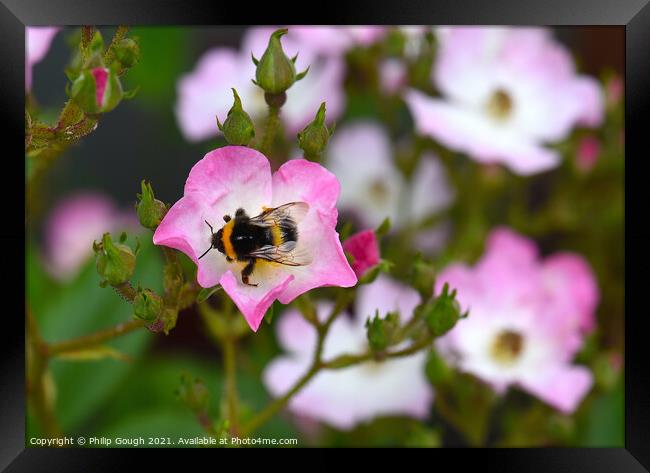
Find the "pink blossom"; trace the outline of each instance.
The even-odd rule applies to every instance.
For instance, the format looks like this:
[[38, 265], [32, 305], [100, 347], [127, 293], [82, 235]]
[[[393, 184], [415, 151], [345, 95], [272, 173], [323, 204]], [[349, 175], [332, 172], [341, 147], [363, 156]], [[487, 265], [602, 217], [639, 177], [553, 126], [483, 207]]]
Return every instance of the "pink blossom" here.
[[[178, 249], [190, 257], [198, 266], [197, 281], [203, 287], [211, 287], [220, 284], [240, 310], [253, 330], [257, 330], [266, 311], [276, 299], [285, 304], [312, 288], [328, 285], [352, 287], [357, 280], [346, 259], [335, 229], [338, 215], [336, 205], [340, 187], [336, 177], [318, 164], [301, 159], [292, 160], [284, 164], [272, 175], [268, 159], [256, 150], [241, 146], [226, 146], [210, 152], [192, 168], [185, 184], [184, 195], [168, 212], [153, 236], [153, 243]], [[251, 217], [260, 214], [265, 207], [277, 207], [292, 202], [306, 202], [309, 207], [308, 213], [298, 224], [298, 241], [295, 252], [309, 255], [312, 263], [296, 267], [260, 262], [255, 267], [250, 281], [258, 286], [245, 285], [242, 281], [241, 271], [247, 262], [227, 262], [225, 255], [215, 249], [198, 259], [211, 244], [211, 231], [205, 221], [210, 222], [216, 233], [223, 224], [222, 218], [226, 215], [234, 217], [237, 210], [241, 208]]]
[[568, 253], [557, 253], [541, 260], [533, 242], [505, 228], [497, 228], [490, 233], [484, 255], [473, 268], [458, 263], [447, 267], [437, 278], [437, 291], [446, 282], [458, 290], [458, 298], [463, 310], [469, 310], [469, 317], [460, 321], [457, 326], [438, 342], [441, 349], [462, 370], [473, 374], [491, 384], [501, 394], [511, 385], [516, 385], [562, 412], [569, 413], [574, 411], [593, 385], [593, 376], [586, 367], [572, 364], [572, 359], [583, 343], [585, 334], [593, 330], [595, 323], [594, 314], [598, 299], [597, 283], [588, 263], [579, 255]]
[[49, 50], [51, 42], [56, 34], [60, 29], [59, 27], [26, 27], [26, 45], [25, 68], [25, 87], [27, 92], [31, 89], [32, 75], [32, 67], [43, 59]]
[[569, 52], [552, 38], [548, 30], [536, 28], [451, 27], [438, 30], [439, 52], [432, 79], [443, 95], [442, 99], [434, 98], [412, 89], [405, 97], [413, 115], [418, 132], [433, 137], [452, 149], [464, 152], [481, 163], [500, 162], [519, 174], [526, 175], [548, 170], [558, 165], [560, 157], [558, 153], [543, 145], [563, 139], [576, 125], [595, 126], [601, 124], [603, 113], [603, 100], [601, 87], [595, 79], [577, 74]]
[[337, 129], [330, 141], [326, 153], [326, 166], [335, 174], [342, 184], [340, 207], [358, 212], [360, 219], [367, 227], [378, 227], [385, 218], [389, 217], [393, 225], [397, 227], [413, 222], [417, 222], [447, 207], [453, 199], [453, 194], [448, 184], [445, 170], [433, 154], [422, 155], [419, 164], [412, 176], [411, 182], [407, 181], [395, 164], [391, 142], [383, 127], [373, 121], [359, 121]]
[[[289, 403], [288, 408], [294, 414], [320, 420], [340, 429], [350, 429], [356, 424], [383, 415], [404, 415], [422, 419], [427, 417], [433, 396], [432, 390], [424, 375], [425, 353], [421, 352], [409, 357], [378, 362], [370, 362], [338, 370], [327, 370], [316, 375]], [[382, 317], [391, 311], [399, 311], [402, 320], [409, 320], [420, 299], [417, 292], [384, 276], [379, 276], [373, 283], [359, 288], [353, 317], [342, 314], [333, 323], [324, 344], [323, 358], [327, 360], [345, 354], [359, 354], [368, 350], [365, 321], [378, 311]], [[304, 320], [298, 311], [291, 309], [278, 322], [277, 333], [280, 344], [288, 353], [272, 361], [266, 368], [263, 375], [265, 385], [273, 396], [278, 397], [285, 394], [296, 381], [307, 371], [312, 360], [316, 342], [316, 333], [313, 327]], [[332, 309], [332, 304], [320, 303], [317, 308], [319, 317], [324, 320]]]
[[601, 151], [600, 141], [594, 136], [584, 136], [579, 142], [578, 146], [576, 159], [576, 163], [579, 169], [584, 172], [589, 171], [596, 163]]
[[352, 268], [357, 276], [360, 277], [369, 269], [379, 263], [379, 247], [374, 230], [365, 230], [355, 234], [346, 239], [343, 245], [343, 249], [353, 257]]
[[[264, 100], [264, 92], [251, 81], [255, 76], [255, 67], [251, 58], [252, 52], [258, 59], [267, 47], [269, 36], [275, 29], [266, 27], [256, 27], [248, 30], [242, 41], [242, 47], [238, 50], [222, 47], [213, 48], [205, 53], [199, 60], [194, 70], [180, 78], [177, 87], [178, 98], [175, 109], [178, 123], [183, 135], [190, 141], [200, 141], [218, 135], [215, 116], [223, 120], [232, 105], [232, 87], [236, 88], [245, 109], [254, 120], [265, 119], [268, 108]], [[342, 86], [345, 67], [340, 57], [325, 57], [297, 40], [291, 31], [282, 38], [283, 49], [290, 58], [299, 53], [296, 65], [297, 70], [301, 71], [310, 66], [309, 72], [305, 78], [293, 84], [287, 92], [287, 100], [280, 113], [287, 132], [293, 136], [312, 120], [319, 106], [324, 100], [327, 104], [327, 119], [334, 121], [339, 117], [345, 107], [345, 98]]]
[[65, 281], [72, 279], [78, 272], [82, 265], [91, 257], [93, 241], [100, 239], [102, 234], [106, 232], [120, 232], [137, 228], [137, 223], [134, 212], [129, 215], [118, 210], [113, 202], [107, 197], [101, 194], [91, 193], [80, 193], [69, 197], [58, 203], [48, 218], [45, 228], [46, 243], [45, 247], [46, 267], [49, 273], [58, 280]]

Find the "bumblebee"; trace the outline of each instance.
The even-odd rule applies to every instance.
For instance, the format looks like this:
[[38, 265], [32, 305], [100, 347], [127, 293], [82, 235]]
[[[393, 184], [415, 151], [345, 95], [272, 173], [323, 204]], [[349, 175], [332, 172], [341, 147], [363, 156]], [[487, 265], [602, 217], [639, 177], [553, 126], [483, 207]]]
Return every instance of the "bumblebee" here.
[[246, 263], [241, 272], [242, 283], [251, 286], [258, 286], [249, 281], [256, 264], [260, 260], [288, 266], [304, 266], [311, 262], [309, 255], [297, 249], [298, 237], [297, 225], [302, 220], [309, 210], [309, 204], [302, 202], [293, 202], [274, 208], [266, 208], [257, 216], [251, 217], [240, 207], [236, 212], [234, 218], [229, 215], [223, 215], [225, 225], [215, 233], [209, 221], [205, 221], [211, 232], [210, 247], [198, 258], [200, 259], [213, 249], [217, 249], [220, 253], [224, 254], [228, 262], [236, 261]]

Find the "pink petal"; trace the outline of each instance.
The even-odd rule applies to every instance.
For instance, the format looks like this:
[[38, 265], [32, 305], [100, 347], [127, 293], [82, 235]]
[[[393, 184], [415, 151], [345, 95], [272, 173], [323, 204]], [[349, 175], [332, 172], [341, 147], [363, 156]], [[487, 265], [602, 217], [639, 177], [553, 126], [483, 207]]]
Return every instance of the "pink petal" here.
[[581, 76], [575, 80], [574, 89], [574, 93], [581, 106], [581, 111], [578, 117], [578, 123], [588, 127], [596, 127], [602, 124], [604, 117], [604, 93], [601, 84], [594, 78], [586, 76]]
[[266, 312], [273, 303], [286, 289], [289, 283], [293, 280], [293, 276], [289, 275], [283, 276], [277, 284], [270, 284], [266, 281], [263, 286], [254, 287], [246, 286], [240, 281], [239, 276], [235, 276], [231, 270], [223, 274], [219, 281], [224, 290], [231, 298], [235, 304], [244, 316], [251, 329], [256, 333]]
[[219, 222], [225, 214], [233, 215], [238, 208], [244, 208], [250, 216], [256, 215], [261, 211], [263, 206], [268, 206], [271, 201], [271, 175], [269, 161], [264, 155], [254, 149], [242, 146], [226, 146], [211, 151], [191, 169], [184, 188], [185, 195], [192, 193], [200, 194], [202, 199], [210, 207], [219, 209], [212, 218], [213, 221]]
[[587, 261], [579, 255], [567, 253], [556, 253], [545, 260], [542, 268], [544, 284], [552, 305], [557, 308], [558, 315], [564, 321], [573, 321], [582, 332], [589, 332], [595, 328], [595, 320], [594, 313], [599, 297], [599, 292], [596, 278]]
[[[277, 324], [276, 330], [278, 341], [283, 349], [298, 354], [311, 355], [313, 349], [316, 343], [316, 332], [313, 326], [307, 322], [298, 310], [291, 308], [284, 313]], [[317, 308], [318, 316], [327, 315], [329, 310], [321, 310], [320, 303]]]
[[431, 136], [450, 148], [466, 153], [476, 160], [483, 163], [501, 162], [518, 174], [527, 175], [545, 171], [558, 165], [559, 157], [556, 152], [540, 146], [509, 127], [496, 124], [472, 108], [462, 108], [427, 96], [419, 92], [412, 90], [407, 93], [405, 99], [411, 110], [417, 131], [421, 134]]
[[379, 263], [379, 247], [374, 230], [367, 230], [357, 233], [348, 238], [343, 245], [343, 249], [353, 257], [352, 267], [357, 277], [361, 277], [365, 271]]
[[94, 68], [91, 72], [95, 80], [96, 88], [96, 101], [99, 107], [103, 106], [104, 99], [104, 95], [106, 87], [108, 76], [108, 69], [97, 67], [99, 68]]
[[591, 373], [587, 368], [580, 366], [561, 366], [548, 369], [540, 372], [532, 373], [524, 380], [520, 382], [521, 386], [527, 391], [564, 413], [569, 414], [573, 413], [591, 388], [593, 383], [593, 377]]
[[176, 249], [186, 254], [198, 267], [197, 280], [202, 287], [211, 287], [217, 284], [222, 274], [228, 269], [224, 256], [213, 249], [200, 260], [197, 259], [211, 244], [211, 232], [203, 220], [211, 218], [210, 206], [197, 194], [188, 194], [180, 199], [171, 207], [153, 234], [153, 244], [165, 246]]
[[31, 90], [32, 70], [33, 65], [42, 60], [49, 50], [53, 38], [60, 29], [59, 27], [26, 27], [25, 32], [25, 51], [26, 53], [25, 62], [26, 91]]
[[333, 228], [336, 224], [338, 216], [336, 205], [340, 190], [340, 185], [335, 175], [319, 164], [302, 159], [293, 159], [282, 165], [273, 175], [273, 206], [278, 206], [289, 202], [298, 201], [307, 202], [310, 206], [310, 215], [313, 210], [317, 210], [325, 221]]
[[280, 302], [288, 303], [299, 295], [313, 288], [328, 285], [350, 287], [357, 283], [357, 279], [345, 256], [335, 228], [337, 218], [336, 201], [339, 191], [339, 185], [336, 177], [319, 164], [300, 159], [287, 162], [273, 175], [273, 206], [278, 206], [289, 202], [300, 201], [308, 203], [310, 207], [308, 214], [298, 226], [298, 250], [304, 250], [310, 255], [312, 261], [309, 265], [298, 267], [287, 267], [286, 272], [295, 276], [295, 279], [279, 297]]

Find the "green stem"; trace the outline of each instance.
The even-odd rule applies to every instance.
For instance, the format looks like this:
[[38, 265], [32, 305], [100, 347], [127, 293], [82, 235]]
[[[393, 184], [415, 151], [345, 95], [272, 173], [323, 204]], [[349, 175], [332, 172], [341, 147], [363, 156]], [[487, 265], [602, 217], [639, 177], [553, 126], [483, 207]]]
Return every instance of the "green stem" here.
[[61, 342], [50, 344], [47, 348], [47, 356], [51, 357], [95, 346], [109, 340], [137, 330], [145, 326], [145, 322], [141, 320], [132, 320], [119, 324], [113, 327], [96, 332], [92, 334], [79, 337]]
[[62, 434], [57, 422], [52, 404], [48, 401], [44, 382], [48, 366], [47, 347], [41, 338], [34, 318], [28, 306], [26, 316], [28, 376], [27, 377], [27, 395], [33, 407], [35, 416], [43, 430], [44, 435], [50, 438], [60, 438]]
[[228, 410], [228, 417], [230, 432], [232, 436], [237, 436], [239, 431], [238, 414], [238, 400], [236, 376], [236, 342], [234, 337], [227, 337], [223, 339], [223, 350], [226, 378], [226, 394]]
[[272, 148], [276, 134], [280, 124], [279, 113], [280, 115], [280, 108], [273, 106], [269, 106], [269, 114], [264, 135], [259, 150], [264, 154], [268, 156]]

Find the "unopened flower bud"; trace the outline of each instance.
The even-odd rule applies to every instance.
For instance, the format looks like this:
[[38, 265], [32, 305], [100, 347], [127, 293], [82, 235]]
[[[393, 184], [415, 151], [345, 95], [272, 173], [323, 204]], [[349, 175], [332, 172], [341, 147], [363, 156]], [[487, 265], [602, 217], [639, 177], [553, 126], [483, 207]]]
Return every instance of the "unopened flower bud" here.
[[456, 292], [454, 289], [450, 294], [448, 284], [444, 284], [442, 293], [438, 296], [429, 305], [426, 310], [425, 317], [427, 324], [435, 336], [442, 336], [454, 327], [458, 320], [466, 315], [461, 315], [459, 303], [455, 300]]
[[137, 195], [138, 201], [136, 208], [137, 214], [140, 222], [143, 227], [153, 230], [155, 230], [163, 218], [167, 211], [167, 207], [162, 201], [155, 199], [154, 193], [150, 183], [147, 183], [143, 180], [141, 184], [142, 193]]
[[138, 42], [131, 38], [123, 38], [118, 44], [114, 46], [114, 53], [117, 60], [123, 68], [129, 68], [135, 66], [139, 62], [140, 56], [140, 50]]
[[299, 146], [304, 152], [304, 156], [309, 159], [318, 159], [324, 150], [333, 131], [333, 128], [329, 130], [325, 123], [326, 104], [323, 101], [318, 110], [315, 119], [304, 128], [298, 135], [298, 140]]
[[378, 312], [375, 317], [366, 321], [367, 335], [369, 344], [372, 350], [377, 351], [381, 351], [388, 347], [391, 342], [393, 335], [399, 324], [399, 317], [397, 313], [388, 313], [385, 318], [379, 318]]
[[422, 300], [427, 301], [432, 297], [435, 280], [435, 271], [432, 264], [427, 262], [422, 259], [421, 255], [418, 254], [411, 266], [410, 271], [410, 277], [412, 286], [420, 293]]
[[226, 119], [223, 124], [217, 119], [218, 128], [222, 131], [226, 140], [232, 145], [240, 145], [247, 146], [255, 135], [255, 130], [253, 122], [250, 117], [243, 109], [241, 99], [233, 87], [234, 102], [232, 107], [229, 111]]
[[163, 302], [162, 298], [154, 292], [148, 289], [139, 289], [133, 301], [134, 316], [146, 322], [155, 322], [162, 311]]
[[132, 250], [126, 245], [113, 242], [109, 233], [105, 233], [100, 243], [95, 242], [93, 248], [96, 254], [96, 267], [99, 274], [107, 283], [114, 286], [122, 284], [128, 281], [131, 277], [134, 271], [135, 267], [136, 258]]
[[309, 68], [296, 75], [295, 64], [297, 57], [291, 58], [287, 57], [282, 48], [280, 37], [287, 33], [288, 29], [279, 29], [271, 35], [267, 48], [262, 56], [259, 60], [252, 58], [255, 65], [257, 66], [255, 83], [269, 94], [282, 94], [288, 89], [297, 81], [301, 79], [306, 75]]
[[82, 110], [87, 113], [94, 114], [107, 112], [113, 109], [119, 104], [123, 97], [123, 91], [118, 77], [116, 73], [105, 67], [95, 67], [81, 72], [72, 84], [71, 95], [73, 99]]

